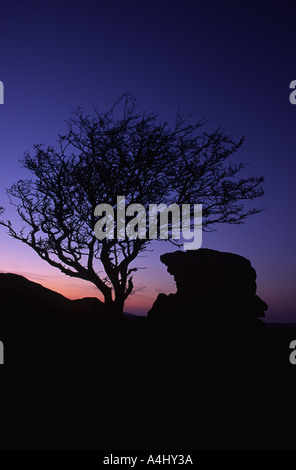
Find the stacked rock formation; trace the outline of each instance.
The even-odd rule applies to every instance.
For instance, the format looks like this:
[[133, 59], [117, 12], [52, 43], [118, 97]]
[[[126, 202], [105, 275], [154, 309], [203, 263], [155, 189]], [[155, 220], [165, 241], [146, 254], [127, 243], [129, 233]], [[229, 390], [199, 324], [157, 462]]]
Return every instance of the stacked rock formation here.
[[261, 298], [256, 295], [256, 272], [248, 259], [236, 254], [207, 249], [201, 249], [194, 251], [166, 253], [160, 257], [162, 263], [166, 265], [169, 273], [173, 275], [176, 283], [177, 293], [168, 295], [160, 294], [147, 315], [168, 320], [175, 318], [195, 318], [200, 322], [214, 321], [224, 323], [228, 321], [252, 321], [264, 316], [268, 306]]

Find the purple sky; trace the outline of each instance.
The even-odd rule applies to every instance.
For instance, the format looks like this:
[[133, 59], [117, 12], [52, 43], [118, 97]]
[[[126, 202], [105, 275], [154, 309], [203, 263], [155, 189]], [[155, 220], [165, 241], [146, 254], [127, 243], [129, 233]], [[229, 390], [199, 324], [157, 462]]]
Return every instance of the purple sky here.
[[[176, 1], [65, 1], [23, 2], [2, 0], [0, 7], [0, 79], [4, 83], [5, 104], [0, 106], [0, 205], [7, 207], [6, 216], [15, 219], [4, 190], [18, 179], [31, 176], [20, 168], [18, 161], [35, 143], [53, 144], [58, 133], [62, 133], [71, 110], [79, 105], [89, 112], [95, 106], [104, 112], [123, 92], [132, 91], [144, 109], [160, 114], [166, 120], [172, 120], [179, 106], [184, 112], [196, 111], [196, 117], [206, 116], [210, 130], [220, 125], [236, 138], [246, 135], [246, 141], [236, 158], [249, 163], [247, 170], [248, 175], [266, 176], [266, 195], [256, 203], [266, 210], [240, 226], [220, 226], [216, 232], [203, 235], [203, 246], [238, 253], [250, 259], [258, 274], [258, 294], [269, 304], [268, 321], [296, 321], [295, 256], [296, 225], [294, 219], [295, 186], [296, 108], [289, 101], [289, 83], [296, 78], [295, 53], [295, 3], [291, 1], [278, 2]], [[40, 260], [29, 248], [10, 238], [2, 227], [0, 233], [0, 270], [20, 273], [72, 298], [96, 294], [95, 288], [84, 282], [66, 277]], [[168, 244], [153, 244], [155, 250], [137, 263], [148, 268], [137, 273], [136, 287], [140, 289], [127, 303], [126, 310], [141, 313], [148, 310], [159, 292], [174, 292], [173, 280], [159, 261], [159, 254], [176, 249]]]

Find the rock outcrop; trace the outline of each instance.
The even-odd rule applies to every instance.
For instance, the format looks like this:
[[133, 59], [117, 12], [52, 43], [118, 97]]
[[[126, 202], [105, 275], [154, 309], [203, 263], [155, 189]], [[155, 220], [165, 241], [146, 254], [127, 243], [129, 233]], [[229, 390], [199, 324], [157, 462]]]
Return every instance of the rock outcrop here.
[[248, 259], [236, 254], [207, 249], [200, 249], [195, 251], [166, 253], [159, 258], [166, 265], [169, 273], [173, 275], [176, 283], [177, 293], [168, 295], [160, 293], [148, 314], [149, 317], [162, 318], [168, 320], [190, 318], [202, 323], [212, 322], [225, 323], [229, 322], [252, 321], [264, 316], [268, 306], [261, 298], [256, 295], [256, 272]]

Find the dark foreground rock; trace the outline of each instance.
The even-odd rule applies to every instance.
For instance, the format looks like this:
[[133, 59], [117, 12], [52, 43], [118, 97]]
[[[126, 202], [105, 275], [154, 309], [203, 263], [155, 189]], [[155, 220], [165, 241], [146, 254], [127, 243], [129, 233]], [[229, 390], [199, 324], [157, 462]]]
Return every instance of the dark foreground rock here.
[[161, 256], [161, 260], [167, 267], [168, 272], [173, 275], [176, 283], [177, 293], [168, 295], [160, 293], [147, 316], [159, 318], [165, 318], [168, 322], [178, 319], [182, 321], [188, 319], [195, 320], [200, 324], [218, 324], [227, 325], [233, 322], [247, 324], [251, 323], [256, 319], [264, 316], [268, 306], [261, 298], [256, 295], [256, 272], [249, 260], [236, 254], [207, 249], [193, 251], [168, 253]]
[[25, 283], [23, 279], [12, 277], [1, 293], [2, 305], [0, 316], [0, 338], [4, 345], [5, 364], [0, 366], [0, 450], [29, 450], [155, 450], [220, 449], [296, 449], [294, 428], [296, 419], [296, 367], [289, 363], [289, 344], [296, 336], [296, 325], [267, 325], [258, 330], [246, 329], [239, 323], [229, 330], [209, 324], [158, 322], [152, 318], [130, 317], [118, 317], [89, 313], [88, 301], [80, 303], [81, 309], [74, 313], [62, 308], [69, 304], [65, 299], [43, 290], [42, 286], [31, 286], [35, 293], [28, 297], [23, 290]]

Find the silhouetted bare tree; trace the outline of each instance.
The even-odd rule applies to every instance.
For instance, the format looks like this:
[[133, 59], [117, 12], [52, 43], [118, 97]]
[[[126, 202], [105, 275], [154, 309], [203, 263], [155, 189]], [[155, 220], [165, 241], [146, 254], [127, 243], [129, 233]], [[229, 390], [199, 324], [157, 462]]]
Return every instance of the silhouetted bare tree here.
[[[94, 210], [99, 203], [107, 203], [115, 208], [118, 194], [126, 196], [126, 204], [139, 203], [146, 207], [151, 203], [203, 204], [203, 229], [211, 230], [216, 223], [241, 223], [250, 215], [257, 213], [257, 209], [244, 209], [243, 200], [251, 200], [263, 194], [262, 177], [236, 178], [244, 164], [227, 161], [242, 145], [243, 139], [236, 142], [219, 129], [211, 133], [201, 130], [205, 122], [191, 123], [191, 118], [177, 114], [175, 125], [171, 128], [156, 115], [141, 111], [132, 96], [124, 95], [107, 113], [95, 112], [93, 116], [87, 116], [79, 108], [67, 124], [67, 133], [58, 136], [56, 147], [34, 146], [34, 154], [26, 153], [22, 162], [24, 167], [34, 175], [34, 179], [17, 181], [7, 192], [24, 224], [23, 228], [18, 232], [11, 222], [2, 220], [1, 224], [7, 227], [10, 235], [28, 245], [43, 259], [67, 275], [92, 282], [101, 292], [111, 311], [121, 313], [126, 299], [133, 290], [133, 273], [137, 269], [130, 266], [141, 251], [145, 250], [149, 241], [137, 238], [133, 240], [99, 240], [95, 237], [94, 228], [96, 221]], [[98, 270], [104, 268], [104, 273]]]

